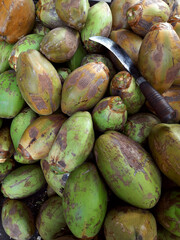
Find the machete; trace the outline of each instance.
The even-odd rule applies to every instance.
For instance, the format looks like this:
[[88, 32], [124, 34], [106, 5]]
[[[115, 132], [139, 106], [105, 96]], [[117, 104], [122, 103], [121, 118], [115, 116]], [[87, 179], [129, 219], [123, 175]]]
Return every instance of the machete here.
[[132, 61], [128, 54], [126, 53], [124, 49], [120, 47], [120, 46], [110, 39], [106, 37], [100, 36], [93, 36], [88, 39], [95, 42], [96, 42], [102, 45], [112, 52], [125, 68], [135, 79], [137, 84], [140, 88], [145, 97], [159, 118], [160, 118], [161, 122], [172, 122], [176, 115], [176, 112], [172, 108], [167, 102], [162, 95], [155, 90], [150, 84], [150, 83], [146, 81]]

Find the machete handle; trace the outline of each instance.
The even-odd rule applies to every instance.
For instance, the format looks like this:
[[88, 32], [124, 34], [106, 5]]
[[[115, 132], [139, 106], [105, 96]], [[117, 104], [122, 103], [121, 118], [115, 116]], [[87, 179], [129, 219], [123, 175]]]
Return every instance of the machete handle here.
[[160, 119], [161, 121], [165, 123], [172, 122], [175, 117], [176, 117], [176, 113], [175, 111], [168, 103], [161, 94], [160, 94], [142, 77], [141, 77], [137, 79], [137, 82], [143, 94], [146, 98], [149, 103]]

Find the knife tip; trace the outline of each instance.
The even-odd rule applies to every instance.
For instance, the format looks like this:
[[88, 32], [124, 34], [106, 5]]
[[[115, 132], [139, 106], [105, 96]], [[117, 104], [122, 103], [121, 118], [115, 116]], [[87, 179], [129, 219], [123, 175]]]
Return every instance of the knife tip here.
[[92, 40], [93, 41], [94, 40], [94, 36], [92, 36], [88, 38], [90, 39], [88, 40]]

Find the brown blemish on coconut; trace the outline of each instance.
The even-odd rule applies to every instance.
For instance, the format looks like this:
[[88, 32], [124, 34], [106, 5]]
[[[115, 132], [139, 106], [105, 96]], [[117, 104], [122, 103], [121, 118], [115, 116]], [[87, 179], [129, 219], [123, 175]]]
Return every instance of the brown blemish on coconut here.
[[76, 8], [77, 8], [78, 10], [79, 6], [80, 1], [79, 1], [69, 0], [71, 1], [66, 2], [68, 1], [64, 2], [61, 3], [62, 8], [68, 12], [69, 12], [69, 9]]
[[163, 57], [163, 48], [162, 44], [158, 44], [156, 45], [156, 49], [153, 53], [153, 57], [152, 55], [153, 62], [157, 63], [156, 64], [156, 67], [159, 68], [161, 66]]
[[102, 101], [101, 101], [94, 109], [92, 113], [93, 114], [96, 112], [100, 113], [100, 112], [106, 108], [107, 108], [108, 104], [108, 101], [106, 100]]
[[41, 164], [42, 166], [43, 172], [48, 172], [50, 168], [50, 166], [48, 162], [49, 161], [44, 160], [43, 159]]
[[59, 145], [62, 151], [64, 151], [66, 149], [67, 145], [67, 129], [64, 127], [63, 129], [62, 127], [57, 137], [56, 141]]
[[29, 137], [32, 138], [36, 138], [39, 132], [37, 128], [35, 127], [33, 127], [29, 129]]
[[44, 74], [40, 74], [38, 75], [39, 81], [39, 83], [43, 93], [46, 92], [48, 92], [49, 96], [49, 99], [52, 112], [54, 110], [54, 106], [52, 98], [53, 96], [53, 85], [51, 80], [48, 74], [46, 73], [42, 73]]
[[5, 218], [4, 216], [3, 222], [3, 226], [4, 224], [5, 228], [10, 230], [10, 233], [11, 237], [15, 238], [19, 238], [21, 234], [21, 232], [18, 225], [15, 223], [13, 223], [12, 218], [10, 216], [6, 216]]
[[35, 94], [30, 94], [30, 97], [32, 101], [32, 104], [35, 105], [35, 109], [36, 108], [40, 111], [44, 109], [45, 110], [47, 110], [47, 108], [46, 104], [43, 99], [42, 97], [34, 95]]
[[28, 151], [20, 144], [19, 143], [17, 150], [25, 159], [29, 160], [33, 160], [33, 159]]
[[172, 64], [174, 65], [170, 68], [168, 70], [166, 74], [166, 77], [165, 82], [170, 83], [170, 84], [173, 83], [173, 82], [176, 78], [177, 77], [180, 70], [180, 63], [175, 63], [177, 64]]
[[66, 163], [62, 160], [57, 162], [59, 163], [58, 164], [64, 169], [66, 167]]

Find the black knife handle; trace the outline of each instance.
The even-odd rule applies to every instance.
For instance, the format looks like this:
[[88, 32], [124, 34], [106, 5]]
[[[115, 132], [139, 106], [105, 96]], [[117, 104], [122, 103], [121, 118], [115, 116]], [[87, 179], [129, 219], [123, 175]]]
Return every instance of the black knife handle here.
[[175, 117], [176, 117], [176, 113], [174, 109], [169, 105], [162, 95], [157, 92], [143, 77], [141, 77], [137, 79], [137, 83], [139, 86], [143, 94], [146, 98], [149, 103], [160, 119], [161, 121], [165, 123], [172, 122]]

